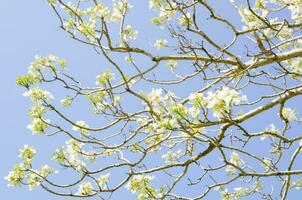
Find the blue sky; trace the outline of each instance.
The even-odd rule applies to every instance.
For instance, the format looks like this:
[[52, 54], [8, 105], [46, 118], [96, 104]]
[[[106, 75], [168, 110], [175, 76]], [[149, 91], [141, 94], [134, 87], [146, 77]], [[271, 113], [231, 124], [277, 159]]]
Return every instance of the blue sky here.
[[[0, 16], [1, 23], [0, 42], [1, 46], [0, 49], [1, 61], [0, 59], [1, 75], [0, 82], [2, 93], [0, 100], [0, 115], [2, 140], [0, 140], [0, 146], [3, 157], [2, 158], [0, 174], [0, 190], [1, 198], [10, 200], [29, 199], [37, 200], [38, 199], [65, 199], [62, 197], [57, 197], [47, 193], [39, 188], [30, 192], [27, 187], [17, 188], [10, 188], [6, 187], [7, 182], [3, 179], [11, 169], [12, 166], [20, 161], [18, 157], [18, 150], [25, 144], [29, 144], [35, 147], [38, 151], [38, 161], [42, 161], [46, 157], [46, 163], [51, 163], [50, 159], [50, 153], [60, 144], [61, 140], [55, 137], [52, 142], [41, 136], [33, 136], [26, 127], [29, 122], [29, 120], [26, 114], [31, 102], [22, 96], [24, 89], [16, 86], [15, 83], [16, 77], [25, 73], [28, 66], [36, 54], [43, 55], [53, 54], [67, 59], [72, 68], [71, 70], [74, 74], [79, 71], [81, 79], [86, 80], [91, 80], [90, 83], [94, 83], [94, 76], [101, 70], [97, 68], [100, 59], [95, 53], [93, 49], [89, 47], [76, 42], [69, 38], [58, 26], [58, 20], [47, 4], [42, 0], [28, 0], [24, 1], [16, 0], [10, 0], [8, 1], [3, 1], [0, 6], [1, 11]], [[148, 33], [148, 27], [138, 33], [144, 40], [144, 33]], [[158, 33], [154, 33], [149, 37], [156, 39]], [[270, 123], [258, 122], [261, 126], [265, 126]], [[140, 21], [136, 21], [134, 25], [138, 26], [142, 25]], [[225, 12], [224, 14], [233, 17], [238, 17]], [[84, 70], [87, 66], [91, 66], [90, 70]], [[216, 34], [217, 40], [222, 34]], [[151, 43], [153, 41], [148, 41], [147, 44]], [[79, 109], [76, 114], [80, 113]]]
[[54, 54], [62, 56], [60, 57], [73, 58], [74, 63], [81, 63], [82, 58], [92, 54], [93, 50], [77, 43], [69, 39], [67, 35], [59, 29], [57, 19], [47, 4], [42, 0], [28, 0], [24, 1], [16, 0], [9, 1], [2, 1], [0, 7], [1, 10], [0, 15], [1, 24], [0, 41], [1, 46], [0, 51], [1, 58], [0, 65], [2, 71], [1, 74], [0, 84], [2, 88], [2, 94], [0, 99], [1, 115], [0, 113], [2, 138], [0, 141], [0, 146], [2, 154], [0, 176], [0, 189], [1, 199], [17, 200], [22, 199], [50, 199], [55, 200], [64, 198], [51, 195], [39, 189], [29, 192], [28, 187], [16, 188], [10, 188], [6, 187], [7, 183], [4, 178], [14, 164], [20, 162], [18, 157], [19, 149], [25, 144], [29, 144], [39, 149], [38, 154], [43, 158], [43, 152], [47, 154], [47, 150], [54, 150], [53, 146], [42, 137], [33, 136], [26, 127], [29, 121], [26, 113], [31, 102], [22, 96], [24, 89], [16, 86], [15, 81], [16, 77], [25, 73], [30, 63], [36, 54], [43, 55]]

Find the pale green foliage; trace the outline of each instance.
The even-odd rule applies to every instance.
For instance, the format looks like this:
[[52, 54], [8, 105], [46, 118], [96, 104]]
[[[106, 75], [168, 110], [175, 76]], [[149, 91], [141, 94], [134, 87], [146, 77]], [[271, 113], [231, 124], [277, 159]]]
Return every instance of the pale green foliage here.
[[53, 5], [57, 4], [58, 0], [47, 0], [49, 4]]
[[16, 83], [18, 86], [22, 86], [28, 88], [32, 85], [36, 83], [39, 79], [35, 76], [34, 75], [26, 74], [26, 75], [18, 77], [16, 81]]

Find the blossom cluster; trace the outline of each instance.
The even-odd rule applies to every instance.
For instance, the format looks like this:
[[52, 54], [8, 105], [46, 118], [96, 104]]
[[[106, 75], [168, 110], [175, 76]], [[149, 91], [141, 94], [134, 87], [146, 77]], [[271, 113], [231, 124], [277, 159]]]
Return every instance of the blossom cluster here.
[[200, 93], [191, 94], [189, 98], [191, 101], [194, 108], [199, 108], [204, 107], [212, 110], [214, 116], [220, 118], [221, 118], [227, 115], [225, 114], [230, 114], [232, 106], [237, 105], [239, 105], [242, 101], [246, 101], [247, 97], [244, 95], [240, 95], [240, 93], [233, 89], [229, 88], [225, 86], [221, 88], [221, 89], [214, 92], [208, 92], [206, 97]]
[[229, 162], [233, 164], [235, 166], [229, 165], [227, 166], [226, 170], [228, 174], [235, 174], [233, 173], [237, 172], [237, 170], [234, 166], [240, 167], [243, 163], [244, 165], [244, 161], [243, 160], [238, 153], [234, 152], [232, 152]]
[[24, 184], [28, 185], [29, 189], [31, 190], [40, 185], [49, 174], [56, 173], [56, 171], [51, 167], [47, 165], [42, 166], [37, 169], [32, 169], [32, 161], [34, 157], [36, 154], [36, 150], [28, 145], [24, 145], [24, 146], [20, 151], [19, 157], [24, 161], [18, 165], [17, 163], [5, 178], [8, 182], [8, 186], [20, 186]]

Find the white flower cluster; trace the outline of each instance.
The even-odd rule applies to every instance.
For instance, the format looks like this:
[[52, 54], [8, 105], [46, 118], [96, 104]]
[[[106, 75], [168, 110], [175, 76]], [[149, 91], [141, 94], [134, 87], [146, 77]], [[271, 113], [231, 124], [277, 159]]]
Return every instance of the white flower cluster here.
[[85, 182], [87, 183], [82, 183], [79, 185], [78, 192], [76, 194], [78, 195], [85, 196], [94, 194], [94, 192], [92, 184], [89, 182]]
[[30, 172], [28, 176], [28, 185], [30, 190], [32, 190], [37, 187], [41, 184], [43, 180], [42, 177], [45, 177], [49, 175], [49, 174], [56, 173], [56, 171], [51, 167], [47, 165], [43, 165], [43, 166], [35, 170], [32, 171], [34, 172]]
[[30, 65], [28, 69], [28, 74], [40, 77], [42, 72], [47, 68], [48, 68], [53, 71], [57, 71], [57, 67], [63, 68], [64, 70], [65, 66], [66, 68], [67, 62], [65, 59], [52, 55], [45, 56], [41, 56], [35, 55], [35, 59]]
[[133, 193], [138, 193], [138, 199], [148, 199], [150, 196], [150, 192], [154, 191], [154, 190], [151, 185], [151, 181], [155, 178], [153, 176], [143, 175], [135, 175], [128, 183], [126, 186], [126, 188], [130, 190]]
[[[242, 158], [241, 159], [240, 155], [235, 152], [232, 152], [231, 157], [229, 161], [231, 163], [236, 166], [240, 167], [243, 163], [244, 165], [244, 162]], [[234, 174], [237, 170], [236, 168], [230, 165], [228, 165], [226, 169], [226, 172], [229, 174]]]
[[263, 186], [259, 180], [256, 180], [253, 185], [252, 185], [249, 187], [235, 187], [233, 190], [233, 192], [230, 192], [227, 188], [221, 187], [217, 189], [220, 191], [220, 195], [222, 200], [236, 200], [249, 195], [255, 192], [260, 192], [262, 191], [264, 187]]
[[225, 117], [226, 113], [230, 114], [231, 108], [235, 105], [239, 105], [242, 101], [246, 101], [247, 97], [244, 95], [240, 95], [237, 91], [224, 86], [222, 89], [218, 90], [215, 92], [208, 92], [206, 97], [200, 93], [190, 94], [189, 99], [194, 107], [196, 108], [205, 107], [212, 110], [214, 116], [220, 118]]
[[163, 90], [160, 88], [158, 89], [152, 89], [150, 93], [148, 95], [147, 93], [147, 98], [151, 103], [155, 103], [161, 101], [162, 99], [162, 94]]
[[166, 39], [158, 39], [160, 40], [156, 40], [154, 45], [158, 50], [163, 48], [167, 46], [168, 42]]
[[70, 139], [70, 140], [66, 142], [66, 155], [65, 159], [67, 160], [71, 167], [73, 167], [77, 169], [75, 170], [81, 171], [86, 165], [80, 158], [80, 153], [81, 153], [85, 152], [82, 150], [83, 144], [76, 141], [77, 140]]
[[52, 173], [56, 172], [53, 168], [48, 166], [49, 165], [45, 165], [37, 169], [32, 169], [32, 160], [33, 158], [36, 154], [36, 150], [28, 145], [24, 145], [24, 147], [18, 151], [20, 151], [19, 157], [24, 161], [22, 163], [18, 164], [17, 163], [5, 178], [8, 182], [8, 186], [15, 186], [28, 185], [29, 189], [31, 190], [40, 185], [43, 181], [45, 177]]
[[283, 107], [281, 112], [282, 112], [283, 117], [287, 120], [290, 121], [295, 121], [299, 120], [299, 118], [295, 110], [293, 110], [289, 108]]
[[96, 179], [97, 182], [100, 187], [104, 189], [105, 188], [107, 188], [107, 185], [109, 181], [110, 174], [108, 173], [100, 176], [98, 176], [100, 177]]
[[150, 22], [155, 25], [161, 27], [159, 28], [163, 28], [164, 24], [169, 20], [171, 20], [176, 13], [176, 4], [173, 2], [168, 4], [168, 2], [164, 0], [149, 0], [149, 8], [160, 12], [158, 16], [151, 19]]
[[[120, 23], [120, 22], [124, 16], [132, 7], [127, 0], [122, 0], [118, 1], [113, 1], [111, 6], [107, 6], [106, 4], [99, 2], [95, 5], [82, 10], [77, 6], [70, 2], [65, 5], [67, 6], [61, 6], [66, 12], [69, 16], [68, 20], [64, 21], [63, 26], [65, 30], [74, 34], [79, 32], [87, 39], [91, 42], [96, 42], [96, 38], [100, 36], [98, 29], [98, 24], [101, 20], [105, 20], [107, 22], [113, 22]], [[77, 20], [72, 17], [75, 15], [82, 16], [81, 20]], [[128, 37], [135, 40], [135, 36], [132, 33], [128, 33]], [[124, 31], [126, 36], [128, 31], [130, 27], [126, 27]], [[134, 31], [136, 35], [136, 31]]]
[[31, 123], [32, 124], [27, 125], [27, 128], [31, 130], [32, 134], [35, 134], [44, 133], [47, 128], [49, 127], [48, 123], [50, 123], [50, 120], [46, 119], [48, 120], [42, 120], [39, 118], [34, 118]]
[[249, 192], [249, 188], [241, 187], [236, 187], [235, 189], [234, 187], [234, 192], [232, 192], [232, 193], [227, 190], [229, 189], [224, 189], [220, 191], [220, 193], [222, 200], [231, 200], [236, 199], [249, 195], [250, 191]]
[[185, 13], [187, 14], [182, 14], [182, 15], [179, 19], [179, 24], [182, 26], [188, 26], [193, 23], [193, 20], [190, 13]]
[[26, 75], [20, 76], [17, 78], [16, 83], [18, 86], [22, 86], [27, 88], [27, 89], [32, 85], [33, 85], [41, 79], [36, 75], [28, 74], [27, 74]]
[[65, 98], [60, 100], [61, 105], [65, 107], [70, 106], [72, 104], [73, 98], [69, 96], [68, 96]]
[[85, 151], [83, 148], [84, 144], [77, 141], [73, 139], [71, 139], [66, 142], [66, 146], [61, 147], [61, 148], [56, 150], [53, 155], [52, 158], [55, 162], [61, 165], [71, 167], [77, 170], [78, 171], [80, 171], [84, 169], [86, 165], [84, 161], [82, 160], [84, 159], [91, 162], [95, 162], [98, 158], [98, 154], [93, 150], [89, 151]]
[[290, 188], [294, 188], [298, 190], [302, 188], [302, 179], [296, 179], [298, 180], [292, 181], [290, 183]]
[[36, 154], [36, 150], [33, 148], [27, 145], [24, 145], [23, 149], [18, 150], [20, 151], [19, 157], [23, 160], [24, 164], [28, 165], [31, 164], [33, 158]]
[[96, 85], [104, 85], [110, 81], [114, 80], [115, 78], [115, 74], [109, 71], [106, 71], [96, 77]]
[[44, 91], [38, 88], [36, 88], [34, 89], [29, 91], [25, 94], [23, 95], [27, 96], [27, 95], [31, 97], [34, 100], [35, 104], [30, 108], [28, 113], [31, 119], [32, 119], [30, 124], [26, 126], [28, 127], [27, 128], [31, 130], [32, 134], [35, 134], [44, 133], [49, 126], [50, 122], [50, 120], [48, 119], [43, 119], [43, 115], [45, 114], [46, 109], [43, 105], [42, 107], [40, 100], [44, 100], [47, 99], [52, 98], [52, 95], [46, 91]]
[[122, 31], [121, 35], [123, 40], [125, 41], [129, 41], [127, 40], [130, 39], [135, 40], [138, 33], [139, 32], [135, 30], [131, 25], [127, 25]]
[[169, 164], [173, 163], [178, 160], [181, 156], [181, 149], [177, 150], [176, 152], [172, 151], [168, 151], [166, 154], [162, 155], [162, 157], [167, 164]]
[[[288, 5], [288, 8], [291, 12], [291, 18], [297, 22], [302, 22], [302, 4], [301, 0], [285, 0], [281, 3], [285, 3], [283, 4]], [[275, 1], [277, 0], [273, 0]], [[277, 2], [279, 2], [278, 0]]]
[[14, 166], [12, 171], [10, 171], [8, 175], [4, 178], [8, 181], [8, 185], [9, 187], [12, 186], [20, 186], [22, 185], [22, 181], [25, 177], [25, 173], [26, 169], [25, 165], [22, 163], [20, 164], [18, 164]]
[[168, 60], [165, 64], [168, 68], [172, 70], [175, 69], [178, 63], [176, 60]]
[[73, 125], [72, 130], [77, 131], [79, 131], [81, 135], [86, 136], [90, 135], [89, 134], [89, 130], [86, 130], [90, 127], [89, 126], [85, 121], [79, 120], [81, 121], [76, 121], [76, 126], [74, 126]]
[[34, 102], [43, 101], [51, 99], [54, 99], [54, 96], [49, 92], [45, 90], [43, 90], [39, 88], [34, 88], [27, 91], [28, 92], [23, 93], [23, 96], [28, 97], [30, 97]]
[[242, 101], [246, 101], [247, 99], [248, 98], [244, 95], [240, 96], [238, 92], [237, 91], [224, 86], [221, 90], [217, 90], [215, 93], [209, 92], [207, 98], [207, 107], [213, 111], [214, 115], [215, 116], [219, 118], [223, 116], [224, 116], [224, 112], [230, 113], [229, 112], [231, 111], [231, 107], [234, 105], [239, 105]]
[[162, 7], [166, 6], [167, 2], [166, 0], [149, 0], [149, 7], [152, 9], [158, 9]]
[[290, 70], [291, 70], [293, 74], [291, 74], [291, 77], [295, 78], [297, 77], [301, 79], [299, 76], [302, 75], [302, 58], [298, 57], [296, 58], [295, 58], [282, 62], [287, 65]]
[[[265, 129], [265, 132], [268, 132], [274, 134], [280, 134], [280, 130], [273, 124], [269, 124], [271, 125]], [[265, 134], [263, 135], [262, 135], [260, 139], [263, 140], [267, 138], [268, 136], [269, 135]]]

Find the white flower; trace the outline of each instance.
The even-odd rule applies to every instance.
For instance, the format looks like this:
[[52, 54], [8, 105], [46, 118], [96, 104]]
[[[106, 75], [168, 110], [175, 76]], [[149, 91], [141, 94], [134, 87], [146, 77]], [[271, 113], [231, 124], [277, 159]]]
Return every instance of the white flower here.
[[192, 18], [190, 13], [186, 13], [186, 14], [181, 16], [179, 19], [179, 24], [182, 26], [187, 26], [191, 24], [192, 22]]
[[65, 98], [60, 100], [61, 105], [65, 107], [69, 106], [69, 104], [70, 106], [73, 100], [72, 97], [69, 96]]
[[225, 112], [229, 112], [230, 111], [232, 106], [235, 105], [239, 105], [241, 101], [246, 101], [247, 99], [245, 95], [239, 96], [239, 94], [236, 90], [230, 89], [227, 87], [225, 86], [221, 88], [223, 89], [218, 90], [214, 93], [212, 92], [208, 92], [208, 96], [206, 97], [207, 107], [211, 109], [212, 109], [214, 116], [220, 118], [224, 116]]
[[136, 122], [141, 126], [145, 126], [148, 122], [148, 118], [146, 117], [141, 117], [137, 119]]
[[22, 164], [18, 164], [13, 167], [13, 170], [9, 172], [9, 173], [5, 178], [8, 182], [8, 187], [13, 186], [18, 186], [22, 185], [22, 181], [25, 176], [25, 166], [22, 162]]
[[89, 130], [86, 129], [89, 128], [88, 124], [85, 123], [87, 122], [81, 121], [77, 121], [76, 124], [78, 126], [74, 126], [73, 125], [72, 130], [77, 131], [78, 131], [82, 134], [81, 135], [87, 136], [89, 134]]
[[207, 101], [205, 100], [207, 100], [202, 93], [192, 93], [192, 95], [191, 93], [189, 97], [188, 97], [191, 102], [193, 106], [193, 107], [198, 108], [205, 106], [207, 103]]
[[168, 42], [167, 40], [163, 39], [159, 39], [158, 41], [157, 39], [154, 45], [158, 50], [162, 48], [167, 46]]
[[143, 175], [135, 175], [128, 183], [126, 186], [126, 188], [130, 190], [133, 193], [145, 193], [148, 191], [145, 189], [150, 189], [151, 187], [151, 182], [154, 178], [153, 176]]
[[96, 85], [103, 85], [115, 79], [115, 74], [109, 71], [106, 71], [96, 77]]
[[170, 69], [172, 70], [175, 69], [178, 63], [176, 60], [169, 60], [166, 62], [166, 66]]
[[282, 116], [289, 121], [297, 121], [298, 119], [298, 117], [296, 111], [289, 108], [287, 108], [283, 107], [282, 110]]
[[149, 8], [160, 9], [158, 8], [164, 7], [167, 3], [167, 1], [165, 0], [149, 0]]
[[181, 149], [179, 149], [179, 150], [175, 152], [171, 151], [169, 151], [165, 154], [161, 157], [165, 160], [165, 162], [169, 164], [175, 162], [181, 155]]
[[20, 151], [19, 157], [22, 158], [25, 164], [30, 164], [32, 160], [32, 159], [36, 154], [36, 150], [33, 148], [27, 145], [24, 145], [23, 149], [18, 150]]
[[302, 179], [297, 179], [296, 181], [292, 181], [290, 184], [290, 188], [295, 188], [296, 190], [300, 190], [302, 186]]
[[134, 30], [134, 28], [130, 25], [128, 25], [123, 29], [122, 34], [122, 39], [126, 41], [129, 39], [127, 38], [132, 39], [134, 39], [132, 40], [136, 39], [136, 37], [138, 33], [138, 31]]
[[86, 182], [88, 183], [83, 183], [79, 185], [79, 188], [77, 194], [80, 195], [84, 195], [82, 196], [88, 195], [92, 195], [94, 193], [92, 185], [90, 182]]
[[135, 60], [133, 56], [126, 56], [125, 59], [126, 62], [131, 63], [129, 64], [135, 63]]
[[101, 188], [106, 188], [107, 186], [107, 182], [108, 184], [110, 174], [108, 173], [104, 175], [102, 175], [98, 178], [97, 179], [96, 178], [97, 182]]
[[47, 128], [49, 127], [48, 123], [50, 123], [50, 120], [43, 120], [43, 121], [39, 118], [34, 118], [31, 123], [32, 124], [30, 124], [26, 127], [31, 130], [33, 134], [44, 133]]
[[[234, 165], [239, 167], [240, 165], [244, 164], [244, 162], [240, 156], [240, 155], [235, 152], [232, 152], [231, 157], [229, 161], [231, 163]], [[236, 172], [237, 169], [232, 166], [229, 165], [226, 169], [226, 171], [229, 173], [227, 174], [232, 174]]]
[[152, 89], [150, 93], [147, 95], [147, 99], [151, 102], [156, 102], [160, 101], [162, 97], [161, 98], [162, 92], [163, 91], [160, 87], [159, 89]]
[[245, 196], [249, 194], [249, 192], [248, 188], [238, 187], [236, 187], [235, 189], [234, 187], [235, 193], [234, 195], [236, 198]]
[[83, 169], [86, 165], [84, 162], [79, 159], [79, 154], [83, 152], [82, 147], [83, 145], [84, 144], [76, 141], [77, 140], [71, 139], [66, 142], [66, 151], [64, 150], [59, 150], [54, 158], [55, 159], [62, 162], [59, 163], [65, 163], [65, 158], [68, 162], [67, 163], [68, 165], [73, 167], [78, 171], [82, 171]]
[[34, 101], [46, 100], [50, 99], [54, 99], [54, 96], [49, 92], [45, 90], [43, 90], [39, 88], [35, 88], [28, 90], [29, 91], [23, 93], [23, 96], [28, 97], [29, 97]]

